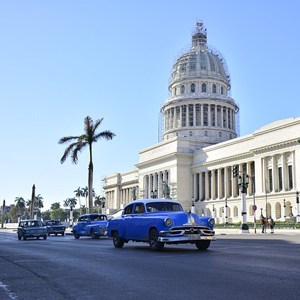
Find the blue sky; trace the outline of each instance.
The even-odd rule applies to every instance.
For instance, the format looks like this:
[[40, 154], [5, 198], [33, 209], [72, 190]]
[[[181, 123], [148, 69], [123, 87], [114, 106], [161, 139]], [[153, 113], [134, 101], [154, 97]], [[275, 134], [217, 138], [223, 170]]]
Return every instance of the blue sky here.
[[157, 0], [147, 1], [89, 1], [63, 0], [41, 1], [0, 1], [0, 112], [1, 149], [0, 164], [0, 202], [5, 199], [7, 204], [13, 204], [15, 197], [31, 198], [31, 185], [36, 184], [36, 193], [42, 195], [46, 210], [53, 202], [60, 202], [74, 196], [73, 190], [87, 185], [88, 151], [84, 151], [80, 156], [78, 165], [73, 165], [68, 159], [62, 166], [59, 161], [66, 147], [57, 143], [62, 136], [77, 135], [83, 133], [83, 120], [88, 115], [94, 119], [105, 118], [100, 129], [113, 131], [117, 136], [111, 141], [101, 140], [94, 146], [94, 187], [97, 194], [102, 194], [102, 180], [105, 175], [132, 170], [139, 159], [139, 151], [158, 142], [158, 113], [168, 94], [168, 86], [173, 62], [178, 53], [189, 44], [196, 20], [202, 20], [207, 28], [209, 44], [219, 49], [226, 59], [232, 82], [232, 96], [240, 107], [240, 135], [249, 134], [267, 124], [282, 119], [300, 116], [300, 101], [297, 89], [300, 85], [299, 75], [300, 69], [299, 55], [300, 51], [300, 0], [247, 1]]

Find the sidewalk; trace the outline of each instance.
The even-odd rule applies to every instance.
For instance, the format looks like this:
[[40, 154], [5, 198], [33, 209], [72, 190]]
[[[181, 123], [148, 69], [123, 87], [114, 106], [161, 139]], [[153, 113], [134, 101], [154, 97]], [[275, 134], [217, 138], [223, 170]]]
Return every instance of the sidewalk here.
[[[254, 235], [272, 235], [270, 229], [268, 229], [266, 234], [262, 234], [261, 229], [262, 228], [257, 228], [256, 230], [256, 234], [255, 234], [254, 229], [249, 229], [249, 233], [242, 233], [241, 234], [240, 229], [214, 229], [216, 236], [221, 235]], [[274, 234], [275, 235], [299, 235], [300, 237], [300, 229], [277, 229], [277, 231], [275, 227]]]

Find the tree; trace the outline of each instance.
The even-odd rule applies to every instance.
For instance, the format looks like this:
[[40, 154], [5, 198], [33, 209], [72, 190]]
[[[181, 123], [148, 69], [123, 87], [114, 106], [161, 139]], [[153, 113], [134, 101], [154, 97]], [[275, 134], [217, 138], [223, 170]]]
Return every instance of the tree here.
[[63, 221], [67, 219], [67, 211], [66, 213], [63, 209], [59, 208], [58, 209], [52, 210], [50, 213], [50, 215], [52, 220], [59, 220]]
[[96, 143], [100, 138], [104, 138], [111, 141], [115, 134], [108, 130], [98, 133], [95, 132], [101, 124], [103, 120], [103, 118], [96, 120], [95, 125], [91, 117], [87, 116], [84, 120], [84, 134], [78, 136], [74, 136], [64, 137], [59, 140], [59, 144], [63, 144], [71, 142], [71, 143], [66, 149], [61, 159], [61, 163], [64, 163], [69, 155], [71, 154], [71, 159], [74, 164], [77, 164], [78, 160], [78, 155], [82, 150], [88, 146], [89, 150], [88, 184], [88, 188], [89, 194], [88, 192], [89, 202], [89, 212], [92, 212], [93, 206], [93, 199], [92, 195], [93, 183], [93, 170], [92, 147], [93, 143]]
[[35, 195], [35, 204], [34, 206], [39, 209], [43, 208], [44, 207], [43, 202], [43, 198], [39, 193], [36, 197]]
[[78, 189], [77, 189], [73, 192], [75, 193], [75, 197], [78, 197], [79, 202], [79, 206], [80, 214], [81, 216], [81, 198], [79, 197], [83, 196], [83, 193], [81, 188], [79, 186]]
[[21, 217], [22, 217], [26, 207], [24, 198], [22, 197], [17, 197], [15, 198], [16, 206], [17, 208], [19, 213], [21, 213]]
[[64, 206], [66, 207], [70, 207], [70, 224], [74, 223], [73, 222], [73, 207], [75, 207], [77, 203], [77, 199], [73, 197], [74, 198], [69, 198], [65, 200], [64, 201]]
[[86, 207], [88, 207], [87, 203], [88, 191], [88, 187], [87, 186], [84, 188], [82, 188], [82, 194], [85, 198], [86, 199], [85, 204]]
[[52, 203], [50, 208], [51, 210], [55, 210], [60, 208], [60, 203], [58, 202], [54, 202], [56, 203]]
[[[99, 213], [99, 209], [102, 208], [103, 201], [104, 197], [100, 197], [99, 195], [95, 197], [94, 205], [95, 203], [95, 205], [98, 209], [98, 213]], [[102, 209], [101, 210], [102, 212]]]
[[42, 219], [45, 220], [49, 220], [50, 218], [50, 210], [47, 210], [41, 213], [41, 215]]

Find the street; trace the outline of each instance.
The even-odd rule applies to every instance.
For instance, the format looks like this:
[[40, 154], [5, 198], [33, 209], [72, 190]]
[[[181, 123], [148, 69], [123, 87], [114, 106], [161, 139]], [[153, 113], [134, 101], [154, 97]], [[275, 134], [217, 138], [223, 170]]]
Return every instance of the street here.
[[147, 244], [130, 242], [121, 249], [114, 248], [111, 239], [106, 237], [96, 240], [86, 237], [75, 240], [73, 236], [51, 236], [46, 240], [30, 239], [26, 241], [18, 241], [16, 232], [10, 232], [0, 231], [0, 299], [144, 299], [259, 299], [299, 299], [300, 257], [300, 237], [296, 234], [283, 235], [279, 234], [269, 235], [218, 235], [216, 240], [207, 251], [200, 251], [193, 245], [166, 245], [163, 252], [152, 252]]

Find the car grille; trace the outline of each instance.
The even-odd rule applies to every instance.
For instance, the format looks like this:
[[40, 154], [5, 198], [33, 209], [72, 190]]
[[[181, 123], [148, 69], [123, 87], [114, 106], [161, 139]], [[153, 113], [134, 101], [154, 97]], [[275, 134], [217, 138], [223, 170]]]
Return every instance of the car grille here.
[[43, 230], [30, 230], [28, 231], [27, 232], [27, 233], [32, 234], [36, 234], [43, 233]]
[[174, 234], [180, 232], [184, 231], [184, 234], [189, 234], [187, 235], [194, 234], [199, 234], [199, 233], [203, 235], [213, 236], [215, 232], [209, 228], [208, 227], [198, 226], [179, 226], [171, 228], [169, 232], [173, 232], [174, 230]]

